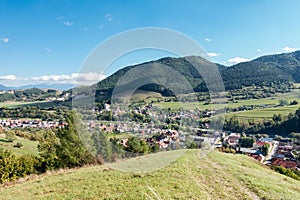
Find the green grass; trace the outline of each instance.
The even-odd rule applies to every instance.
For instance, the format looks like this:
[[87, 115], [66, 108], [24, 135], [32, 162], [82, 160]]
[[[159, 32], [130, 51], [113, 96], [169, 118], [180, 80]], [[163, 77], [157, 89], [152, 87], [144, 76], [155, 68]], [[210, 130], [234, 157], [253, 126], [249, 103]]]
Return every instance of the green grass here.
[[224, 106], [231, 108], [235, 108], [246, 105], [277, 105], [279, 104], [279, 100], [286, 100], [290, 102], [294, 100], [298, 101], [300, 104], [300, 91], [299, 89], [295, 89], [294, 91], [286, 93], [280, 94], [276, 94], [276, 96], [275, 97], [271, 97], [259, 99], [241, 100], [235, 103], [233, 103], [229, 101], [224, 101], [228, 104], [211, 104], [207, 105], [203, 104], [206, 102], [164, 102], [163, 99], [160, 103], [156, 103], [153, 105], [165, 108], [169, 108], [173, 110], [178, 110], [179, 108], [192, 109], [198, 108], [203, 110], [208, 109], [218, 109], [226, 107]]
[[[11, 143], [7, 142], [6, 141], [5, 139], [1, 138], [0, 139], [0, 148], [6, 149], [9, 150], [17, 155], [22, 155], [26, 154], [37, 155], [38, 153], [37, 147], [38, 143], [38, 142], [18, 137], [15, 141]], [[23, 147], [20, 148], [14, 147], [15, 144], [19, 142], [23, 144]]]
[[62, 105], [71, 106], [71, 103], [73, 102], [60, 102], [58, 103], [50, 101], [34, 101], [32, 102], [1, 102], [0, 104], [0, 108], [15, 108], [29, 106], [38, 106], [43, 109], [47, 109], [50, 108], [55, 107], [62, 104]]
[[292, 106], [278, 107], [272, 108], [256, 109], [247, 111], [243, 111], [237, 112], [227, 113], [226, 116], [228, 118], [233, 117], [231, 116], [236, 115], [238, 119], [245, 120], [254, 119], [258, 120], [257, 119], [263, 120], [261, 119], [272, 119], [275, 113], [276, 115], [281, 114], [282, 116], [286, 116], [290, 113], [295, 113], [295, 112], [300, 106], [300, 105], [294, 105], [296, 106]]
[[42, 175], [25, 182], [0, 189], [0, 199], [109, 199], [215, 199], [284, 199], [289, 200], [300, 199], [300, 182], [277, 173], [269, 169], [253, 159], [246, 156], [240, 155], [225, 154], [217, 152], [211, 152], [207, 157], [201, 157], [200, 150], [188, 150], [185, 154], [172, 164], [166, 167], [148, 174], [136, 174], [123, 172], [116, 170], [112, 170], [106, 166], [98, 166], [69, 170], [63, 173], [55, 173], [51, 175]]
[[138, 91], [135, 91], [131, 98], [131, 100], [136, 102], [137, 101], [143, 100], [147, 101], [156, 100], [158, 98], [162, 97], [162, 95], [158, 93], [154, 92], [141, 90], [136, 90]]
[[11, 101], [13, 102], [1, 102], [0, 105], [0, 109], [1, 107], [8, 108], [15, 108], [25, 106], [41, 106], [45, 105], [50, 106], [47, 104], [52, 103], [53, 106], [54, 104], [52, 102], [42, 101], [25, 102], [17, 102]]

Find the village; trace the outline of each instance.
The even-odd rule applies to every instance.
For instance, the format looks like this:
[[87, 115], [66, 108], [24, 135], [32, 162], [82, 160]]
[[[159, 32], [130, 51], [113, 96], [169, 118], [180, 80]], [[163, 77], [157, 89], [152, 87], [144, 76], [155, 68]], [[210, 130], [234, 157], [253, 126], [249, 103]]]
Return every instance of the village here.
[[[274, 138], [250, 135], [246, 135], [243, 133], [233, 133], [229, 131], [217, 130], [211, 129], [210, 124], [205, 121], [199, 124], [199, 120], [204, 117], [209, 117], [219, 112], [218, 110], [207, 110], [203, 111], [197, 110], [184, 110], [177, 112], [162, 112], [151, 104], [144, 106], [134, 108], [133, 110], [125, 111], [118, 108], [112, 108], [106, 103], [105, 109], [99, 112], [100, 115], [106, 112], [110, 112], [114, 116], [116, 121], [109, 121], [105, 122], [89, 121], [88, 126], [92, 128], [98, 127], [107, 133], [124, 134], [124, 133], [141, 136], [152, 146], [154, 142], [159, 145], [160, 150], [174, 149], [176, 145], [181, 148], [188, 148], [191, 143], [197, 148], [208, 145], [213, 149], [225, 152], [244, 154], [249, 156], [268, 166], [278, 166], [290, 169], [300, 170], [300, 161], [295, 158], [300, 155], [300, 146], [293, 143], [290, 138]], [[122, 140], [122, 144], [126, 146], [127, 137]], [[123, 116], [130, 116], [125, 121]], [[118, 119], [124, 119], [119, 122]], [[153, 138], [155, 135], [155, 141]]]
[[45, 121], [34, 119], [0, 119], [0, 131], [1, 129], [5, 129], [24, 128], [41, 128], [39, 129], [46, 128], [62, 128], [66, 126], [66, 123], [57, 121]]
[[[133, 136], [137, 136], [145, 139], [146, 143], [150, 146], [157, 145], [161, 151], [183, 148], [201, 148], [208, 145], [211, 148], [222, 152], [244, 154], [249, 156], [268, 166], [278, 166], [290, 169], [295, 169], [300, 170], [300, 162], [296, 158], [300, 153], [300, 146], [293, 143], [290, 138], [281, 138], [259, 137], [254, 135], [250, 136], [243, 133], [233, 133], [229, 131], [217, 130], [213, 129], [207, 121], [198, 122], [204, 118], [208, 118], [215, 114], [220, 113], [220, 110], [188, 110], [172, 111], [155, 107], [151, 104], [140, 106], [136, 106], [130, 109], [121, 109], [117, 107], [112, 108], [111, 104], [105, 104], [104, 110], [93, 110], [98, 116], [98, 120], [89, 120], [85, 121], [87, 126], [91, 129], [98, 128], [108, 134], [112, 134], [116, 137], [122, 136], [120, 142], [125, 148], [127, 145], [128, 137]], [[37, 119], [0, 119], [0, 129], [18, 129], [26, 128], [41, 129], [62, 128], [68, 125], [62, 121], [44, 121]], [[106, 118], [109, 114], [112, 118]]]

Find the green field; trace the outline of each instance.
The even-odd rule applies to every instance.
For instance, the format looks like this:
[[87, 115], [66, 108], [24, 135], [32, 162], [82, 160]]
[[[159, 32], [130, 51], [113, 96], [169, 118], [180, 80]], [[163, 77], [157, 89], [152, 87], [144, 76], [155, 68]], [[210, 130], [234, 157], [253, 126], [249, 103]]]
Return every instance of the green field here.
[[[11, 143], [7, 142], [6, 141], [4, 138], [0, 138], [0, 148], [7, 149], [16, 154], [17, 155], [21, 155], [28, 154], [37, 155], [38, 153], [37, 147], [38, 143], [38, 142], [18, 137], [15, 141]], [[24, 145], [22, 146], [24, 147], [18, 148], [13, 146], [17, 143], [19, 142]]]
[[61, 105], [62, 104], [66, 106], [72, 106], [72, 102], [58, 102], [60, 103], [49, 101], [36, 101], [32, 102], [1, 102], [0, 104], [0, 108], [15, 108], [27, 106], [38, 106], [42, 108], [42, 109], [46, 109]]
[[15, 108], [23, 106], [43, 106], [43, 105], [48, 107], [55, 104], [51, 103], [53, 102], [41, 101], [35, 101], [33, 102], [4, 102], [0, 103], [0, 109], [1, 107], [10, 108]]
[[164, 168], [149, 174], [133, 174], [110, 169], [106, 166], [99, 166], [76, 169], [39, 176], [25, 182], [6, 187], [0, 188], [0, 199], [21, 199], [25, 200], [34, 199], [202, 199], [239, 199], [280, 199], [291, 200], [300, 199], [300, 182], [275, 172], [253, 159], [243, 155], [226, 154], [217, 152], [212, 152], [206, 157], [201, 157], [201, 150], [189, 150], [175, 162]]
[[224, 102], [226, 102], [226, 104], [211, 104], [205, 105], [204, 103], [206, 102], [164, 102], [163, 100], [158, 103], [153, 104], [160, 107], [168, 108], [170, 108], [173, 110], [177, 110], [182, 107], [182, 108], [189, 109], [193, 109], [197, 108], [202, 109], [215, 109], [224, 108], [225, 106], [231, 108], [235, 108], [246, 105], [277, 105], [279, 104], [279, 100], [286, 100], [290, 102], [294, 100], [298, 101], [300, 103], [300, 89], [296, 89], [291, 92], [279, 94], [275, 94], [277, 95], [273, 97], [264, 98], [260, 99], [240, 100], [239, 101], [234, 103], [224, 99]]
[[281, 114], [282, 116], [286, 116], [290, 113], [295, 113], [295, 112], [299, 107], [300, 109], [300, 105], [296, 105], [294, 106], [290, 106], [271, 108], [257, 109], [246, 111], [235, 112], [227, 113], [226, 116], [228, 118], [232, 117], [234, 115], [238, 118], [242, 120], [257, 119], [255, 120], [259, 119], [263, 120], [264, 119], [272, 119], [275, 113], [276, 115]]

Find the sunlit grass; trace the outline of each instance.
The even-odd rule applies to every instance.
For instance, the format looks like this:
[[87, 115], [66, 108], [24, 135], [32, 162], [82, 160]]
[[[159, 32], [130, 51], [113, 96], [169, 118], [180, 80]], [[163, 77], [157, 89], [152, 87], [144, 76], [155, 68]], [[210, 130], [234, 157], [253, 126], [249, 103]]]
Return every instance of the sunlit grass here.
[[[37, 141], [32, 141], [27, 139], [21, 138], [18, 137], [15, 141], [11, 143], [9, 142], [5, 142], [7, 141], [3, 138], [0, 138], [0, 148], [6, 149], [9, 150], [17, 155], [22, 155], [26, 154], [37, 155], [38, 153], [37, 147], [38, 143]], [[20, 142], [23, 146], [21, 148], [15, 147], [13, 146]]]
[[225, 154], [216, 152], [211, 152], [207, 157], [201, 157], [200, 150], [189, 150], [175, 162], [164, 168], [154, 172], [139, 175], [110, 169], [105, 166], [99, 166], [83, 168], [76, 170], [70, 170], [62, 174], [44, 175], [26, 182], [1, 189], [0, 199], [107, 199], [214, 199], [292, 199], [300, 199], [300, 182], [277, 173], [269, 169], [253, 159], [246, 156], [240, 155]]

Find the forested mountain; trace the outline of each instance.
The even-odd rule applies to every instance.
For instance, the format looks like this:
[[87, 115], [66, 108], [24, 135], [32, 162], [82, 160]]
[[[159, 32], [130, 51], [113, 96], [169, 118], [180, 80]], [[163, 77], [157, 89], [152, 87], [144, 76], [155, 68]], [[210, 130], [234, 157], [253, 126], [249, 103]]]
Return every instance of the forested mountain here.
[[5, 91], [10, 89], [10, 88], [3, 85], [0, 85], [0, 91]]
[[[267, 85], [291, 82], [300, 82], [300, 51], [295, 51], [297, 52], [263, 56], [248, 62], [241, 63], [228, 67], [208, 61], [203, 58], [197, 57], [200, 65], [207, 66], [211, 65], [211, 66], [215, 65], [219, 70], [223, 80], [226, 90], [242, 88], [243, 86], [260, 85]], [[133, 69], [147, 65], [156, 65], [161, 64], [166, 65], [180, 73], [190, 84], [196, 92], [204, 91], [207, 90], [204, 80], [199, 73], [188, 60], [193, 56], [188, 57], [176, 58], [168, 57], [153, 61], [137, 65], [125, 67], [116, 72], [112, 75], [93, 86], [96, 90], [96, 99], [100, 101], [105, 99], [109, 99], [116, 84], [121, 77]], [[150, 84], [148, 85], [144, 85], [141, 89], [153, 91], [162, 93], [164, 95], [170, 94], [170, 91], [166, 88], [162, 86], [154, 84]], [[164, 77], [162, 76], [158, 78], [164, 79]], [[162, 82], [167, 81], [167, 79], [163, 81]]]
[[48, 97], [56, 97], [57, 95], [57, 91], [52, 89], [44, 90], [36, 88], [30, 88], [32, 89], [18, 90], [14, 90], [13, 92], [9, 92], [1, 93], [0, 96], [0, 102], [11, 101], [17, 100], [18, 101], [28, 100], [29, 101], [44, 100]]

